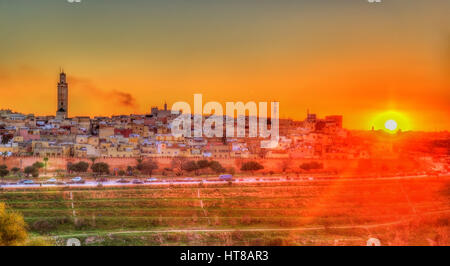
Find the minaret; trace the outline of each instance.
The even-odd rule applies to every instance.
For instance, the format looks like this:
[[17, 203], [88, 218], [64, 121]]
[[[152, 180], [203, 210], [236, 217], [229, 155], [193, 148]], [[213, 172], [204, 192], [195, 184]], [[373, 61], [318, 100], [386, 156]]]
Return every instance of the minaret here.
[[63, 70], [61, 70], [59, 82], [57, 88], [57, 110], [56, 114], [57, 118], [65, 119], [68, 115], [68, 85], [66, 79], [66, 75]]

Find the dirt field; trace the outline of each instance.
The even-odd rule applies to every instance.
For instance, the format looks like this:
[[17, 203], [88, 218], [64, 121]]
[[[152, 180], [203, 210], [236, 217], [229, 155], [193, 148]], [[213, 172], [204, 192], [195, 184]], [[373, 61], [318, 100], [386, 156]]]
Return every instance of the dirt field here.
[[64, 240], [73, 237], [79, 238], [84, 245], [365, 245], [367, 240], [372, 237], [378, 238], [382, 245], [449, 245], [450, 222], [450, 176], [408, 179], [384, 179], [324, 180], [289, 182], [266, 184], [261, 183], [245, 184], [158, 186], [142, 186], [122, 188], [11, 190], [0, 191], [0, 199], [14, 209], [23, 213], [31, 232], [36, 235], [57, 236], [58, 244], [64, 244]]

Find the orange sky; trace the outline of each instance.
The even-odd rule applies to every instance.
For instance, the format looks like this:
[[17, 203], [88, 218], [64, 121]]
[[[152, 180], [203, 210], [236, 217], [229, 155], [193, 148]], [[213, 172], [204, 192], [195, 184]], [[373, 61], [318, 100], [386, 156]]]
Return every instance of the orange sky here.
[[54, 114], [56, 110], [56, 83], [60, 65], [68, 72], [70, 98], [69, 115], [105, 115], [149, 112], [150, 106], [179, 101], [192, 102], [194, 93], [202, 93], [205, 101], [262, 101], [279, 100], [281, 117], [303, 119], [308, 108], [322, 116], [330, 114], [344, 114], [344, 127], [368, 130], [379, 113], [394, 111], [404, 114], [410, 121], [408, 130], [450, 130], [450, 78], [450, 5], [449, 1], [387, 0], [378, 5], [356, 0], [339, 4], [332, 0], [310, 1], [233, 1], [149, 1], [87, 0], [76, 6], [65, 1], [50, 0], [36, 1], [15, 0], [0, 4], [0, 93], [0, 108], [10, 108], [23, 113]]

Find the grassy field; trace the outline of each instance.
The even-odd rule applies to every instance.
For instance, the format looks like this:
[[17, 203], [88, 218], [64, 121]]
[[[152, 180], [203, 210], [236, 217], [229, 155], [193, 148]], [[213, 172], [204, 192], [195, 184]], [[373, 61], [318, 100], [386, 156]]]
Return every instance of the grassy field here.
[[119, 187], [115, 188], [71, 188], [26, 190], [22, 189], [0, 191], [0, 200], [23, 214], [33, 235], [55, 236], [58, 244], [63, 244], [65, 239], [73, 237], [79, 238], [84, 245], [363, 245], [371, 236], [380, 239], [382, 245], [449, 245], [450, 219], [450, 177], [434, 178], [378, 180], [370, 179], [311, 181], [272, 183], [205, 185]]

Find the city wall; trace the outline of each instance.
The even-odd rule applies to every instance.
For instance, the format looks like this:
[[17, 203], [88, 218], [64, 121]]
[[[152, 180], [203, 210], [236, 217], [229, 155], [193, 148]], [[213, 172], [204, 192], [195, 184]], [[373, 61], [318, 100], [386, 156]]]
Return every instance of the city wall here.
[[[325, 169], [342, 173], [367, 172], [375, 168], [379, 169], [383, 168], [387, 171], [398, 171], [398, 169], [411, 171], [418, 170], [426, 166], [419, 162], [409, 160], [387, 159], [370, 160], [352, 159], [215, 159], [225, 167], [234, 167], [238, 172], [243, 162], [253, 160], [258, 162], [264, 166], [263, 172], [281, 172], [283, 168], [287, 168], [294, 172], [300, 171], [300, 164], [315, 161], [323, 164]], [[1, 159], [0, 164], [6, 164], [9, 169], [16, 167], [23, 169], [38, 161], [43, 162], [43, 158], [39, 157], [11, 157]], [[46, 168], [50, 172], [58, 170], [65, 170], [68, 163], [76, 163], [80, 161], [84, 161], [91, 164], [93, 162], [86, 158], [60, 158], [50, 157]], [[111, 170], [115, 169], [124, 170], [129, 166], [135, 166], [137, 162], [135, 158], [99, 158], [94, 162], [104, 162], [109, 164]], [[165, 158], [154, 158], [158, 163], [160, 171], [166, 167], [171, 168], [172, 157]], [[197, 160], [194, 158], [189, 158], [189, 160]]]

